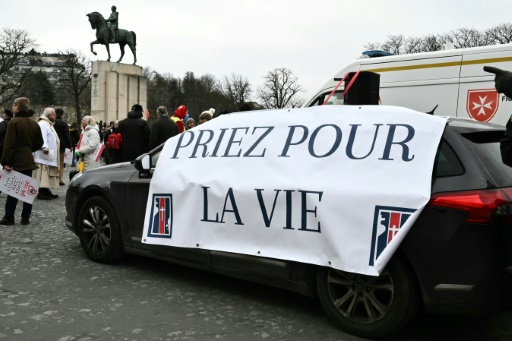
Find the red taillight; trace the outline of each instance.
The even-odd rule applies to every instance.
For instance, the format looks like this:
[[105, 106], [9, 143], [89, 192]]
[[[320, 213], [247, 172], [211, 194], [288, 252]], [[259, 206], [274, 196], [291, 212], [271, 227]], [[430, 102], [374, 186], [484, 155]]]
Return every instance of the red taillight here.
[[430, 205], [446, 207], [463, 210], [467, 212], [466, 222], [486, 223], [496, 221], [511, 220], [512, 218], [512, 188], [504, 188], [502, 189], [481, 190], [454, 192], [437, 193], [432, 196], [429, 202]]

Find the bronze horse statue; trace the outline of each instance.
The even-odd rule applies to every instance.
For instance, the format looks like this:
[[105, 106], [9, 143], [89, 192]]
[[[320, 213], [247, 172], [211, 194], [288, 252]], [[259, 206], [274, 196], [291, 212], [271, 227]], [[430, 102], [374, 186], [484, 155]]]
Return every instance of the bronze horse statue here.
[[[108, 53], [108, 57], [107, 61], [110, 61], [111, 55], [110, 57], [109, 43], [110, 45], [109, 39], [110, 31], [104, 18], [100, 13], [97, 12], [87, 13], [92, 29], [96, 29], [96, 40], [90, 43], [91, 51], [94, 55], [98, 55], [93, 49], [93, 45], [98, 44], [105, 45]], [[118, 33], [117, 34], [118, 38], [116, 43], [120, 44], [121, 56], [117, 62], [121, 61], [125, 53], [124, 49], [127, 44], [133, 53], [134, 59], [133, 65], [135, 65], [137, 61], [136, 56], [136, 36], [135, 32], [122, 29], [118, 29]]]

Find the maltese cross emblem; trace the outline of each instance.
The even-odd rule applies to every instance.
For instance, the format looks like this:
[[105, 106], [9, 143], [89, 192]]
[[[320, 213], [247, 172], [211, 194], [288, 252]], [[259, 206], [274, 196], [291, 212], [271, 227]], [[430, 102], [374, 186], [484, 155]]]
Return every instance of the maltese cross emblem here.
[[478, 121], [483, 122], [487, 122], [493, 118], [497, 111], [499, 103], [499, 95], [495, 89], [480, 89], [478, 90], [468, 90], [467, 99], [466, 109], [470, 117]]

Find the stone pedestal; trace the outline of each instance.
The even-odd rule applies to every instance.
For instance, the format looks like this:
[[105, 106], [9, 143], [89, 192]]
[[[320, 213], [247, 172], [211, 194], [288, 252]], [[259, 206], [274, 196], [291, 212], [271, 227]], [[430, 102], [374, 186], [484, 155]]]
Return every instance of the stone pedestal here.
[[127, 114], [133, 104], [139, 104], [143, 107], [144, 111], [147, 109], [147, 79], [142, 76], [142, 67], [133, 65], [123, 64], [104, 61], [92, 61], [91, 100], [91, 114], [99, 123], [100, 119], [108, 124], [111, 121], [127, 118]]

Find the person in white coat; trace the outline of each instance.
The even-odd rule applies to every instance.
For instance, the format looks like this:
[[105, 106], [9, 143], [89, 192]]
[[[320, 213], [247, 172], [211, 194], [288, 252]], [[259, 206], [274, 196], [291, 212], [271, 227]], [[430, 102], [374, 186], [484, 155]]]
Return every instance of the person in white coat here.
[[97, 149], [101, 142], [99, 131], [99, 128], [95, 120], [92, 116], [85, 116], [82, 120], [82, 125], [83, 131], [79, 148], [76, 152], [77, 157], [83, 157], [84, 165], [84, 170], [89, 170], [97, 168], [100, 166], [99, 157], [97, 162], [96, 160], [97, 156]]
[[57, 199], [58, 195], [52, 193], [50, 189], [55, 189], [59, 188], [58, 167], [59, 163], [59, 138], [53, 126], [56, 118], [56, 114], [54, 108], [46, 108], [41, 116], [38, 120], [39, 125], [43, 136], [44, 144], [42, 148], [34, 153], [34, 160], [38, 168], [32, 172], [32, 177], [40, 181], [40, 186], [37, 198], [43, 200]]

